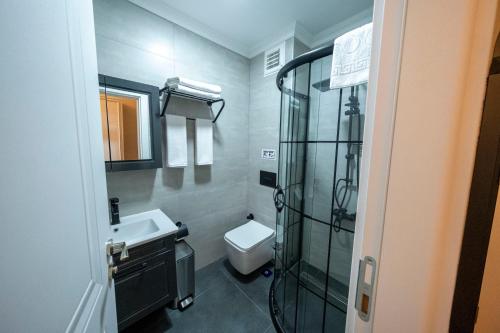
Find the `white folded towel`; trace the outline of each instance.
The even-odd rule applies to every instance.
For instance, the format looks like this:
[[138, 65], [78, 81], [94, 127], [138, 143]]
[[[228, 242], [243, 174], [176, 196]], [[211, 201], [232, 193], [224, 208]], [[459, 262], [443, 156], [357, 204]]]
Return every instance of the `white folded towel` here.
[[330, 89], [342, 88], [361, 84], [368, 81], [372, 39], [372, 23], [368, 23], [341, 36], [335, 39], [334, 43], [332, 61], [332, 67], [330, 81]]
[[181, 77], [175, 77], [173, 78], [169, 78], [167, 81], [167, 85], [181, 85], [197, 90], [199, 90], [210, 93], [219, 94], [223, 91], [222, 90], [220, 86], [212, 84], [210, 84]]
[[185, 86], [178, 84], [171, 84], [167, 85], [172, 89], [177, 91], [204, 98], [213, 99], [218, 99], [221, 97], [220, 94], [211, 93], [195, 89]]
[[211, 119], [195, 119], [195, 165], [209, 165], [213, 164], [213, 125]]
[[187, 140], [186, 121], [186, 117], [170, 114], [165, 114], [166, 122], [166, 136], [167, 166], [170, 167], [187, 167]]

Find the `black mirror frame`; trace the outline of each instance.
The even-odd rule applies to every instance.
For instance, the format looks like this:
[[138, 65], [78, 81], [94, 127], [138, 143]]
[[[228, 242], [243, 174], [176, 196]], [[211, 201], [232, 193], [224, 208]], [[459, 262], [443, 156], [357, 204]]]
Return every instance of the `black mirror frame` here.
[[162, 160], [161, 139], [162, 135], [161, 131], [160, 114], [159, 88], [155, 86], [145, 84], [114, 77], [98, 74], [99, 86], [128, 90], [134, 92], [138, 92], [149, 95], [150, 99], [149, 107], [150, 115], [151, 143], [151, 159], [131, 161], [106, 161], [106, 171], [111, 172], [119, 171], [138, 170], [162, 168], [163, 164]]

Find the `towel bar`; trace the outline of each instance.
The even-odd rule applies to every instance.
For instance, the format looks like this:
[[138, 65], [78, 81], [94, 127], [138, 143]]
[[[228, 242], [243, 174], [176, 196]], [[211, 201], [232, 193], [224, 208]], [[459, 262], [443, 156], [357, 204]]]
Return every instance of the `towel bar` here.
[[167, 107], [171, 96], [175, 96], [194, 100], [202, 102], [206, 102], [212, 111], [212, 104], [221, 102], [222, 104], [215, 117], [212, 123], [216, 122], [225, 106], [225, 100], [221, 98], [219, 99], [210, 99], [198, 96], [177, 91], [169, 88], [170, 87], [166, 87], [160, 90], [160, 95], [166, 92], [166, 97], [161, 111], [160, 116], [164, 116]]

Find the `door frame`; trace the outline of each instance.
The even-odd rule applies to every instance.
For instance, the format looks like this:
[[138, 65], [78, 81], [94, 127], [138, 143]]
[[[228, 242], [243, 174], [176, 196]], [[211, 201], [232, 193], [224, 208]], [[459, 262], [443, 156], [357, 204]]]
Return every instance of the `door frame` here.
[[[476, 320], [483, 276], [484, 272], [499, 185], [500, 169], [500, 116], [498, 112], [499, 105], [492, 105], [492, 80], [500, 83], [500, 56], [493, 58], [488, 79], [477, 146], [464, 230], [454, 294], [449, 328], [449, 332], [473, 332]], [[496, 50], [500, 47], [500, 40], [496, 39]], [[500, 86], [497, 82], [495, 86]]]
[[375, 0], [373, 14], [373, 31], [370, 70], [370, 78], [368, 85], [364, 133], [365, 142], [361, 164], [360, 177], [360, 183], [351, 267], [350, 283], [346, 324], [346, 332], [371, 332], [373, 323], [373, 308], [375, 301], [378, 270], [375, 270], [373, 292], [370, 303], [371, 314], [367, 322], [361, 319], [358, 315], [355, 305], [360, 259], [366, 255], [374, 258], [378, 267], [379, 263], [385, 215], [393, 137], [394, 132], [398, 91], [407, 7], [407, 0]]

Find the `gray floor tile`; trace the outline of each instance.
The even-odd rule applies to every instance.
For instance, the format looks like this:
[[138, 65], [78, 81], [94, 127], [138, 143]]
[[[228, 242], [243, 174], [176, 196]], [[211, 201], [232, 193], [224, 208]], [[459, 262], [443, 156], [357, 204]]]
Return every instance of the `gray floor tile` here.
[[224, 280], [225, 276], [221, 269], [222, 261], [217, 261], [195, 272], [195, 298], [201, 295], [209, 289], [213, 287], [218, 285], [221, 280]]
[[238, 286], [245, 295], [249, 297], [265, 314], [269, 316], [269, 292], [273, 277], [273, 275], [266, 277], [261, 272], [266, 268], [272, 270], [272, 265], [268, 264], [252, 273], [246, 276], [241, 274], [233, 268], [227, 259], [222, 261], [221, 268], [229, 279]]
[[271, 325], [263, 332], [266, 333], [277, 333], [277, 332], [273, 324], [271, 322]]
[[141, 332], [156, 333], [164, 332], [173, 333], [210, 333], [214, 332], [221, 333], [271, 333], [275, 331], [268, 313], [268, 294], [270, 285], [272, 281], [272, 276], [267, 278], [262, 275], [260, 270], [248, 276], [244, 276], [235, 271], [226, 259], [222, 259], [197, 271], [195, 276], [196, 286], [196, 296], [193, 304], [183, 311], [164, 309], [157, 311], [123, 331], [125, 333]]
[[263, 313], [226, 277], [219, 281], [217, 286], [212, 287], [195, 299], [194, 304], [182, 312], [178, 311], [173, 311], [169, 313], [173, 327], [168, 331], [173, 333], [178, 332], [222, 332], [235, 333], [239, 332], [244, 333], [258, 333], [262, 332], [270, 326], [270, 318]]

